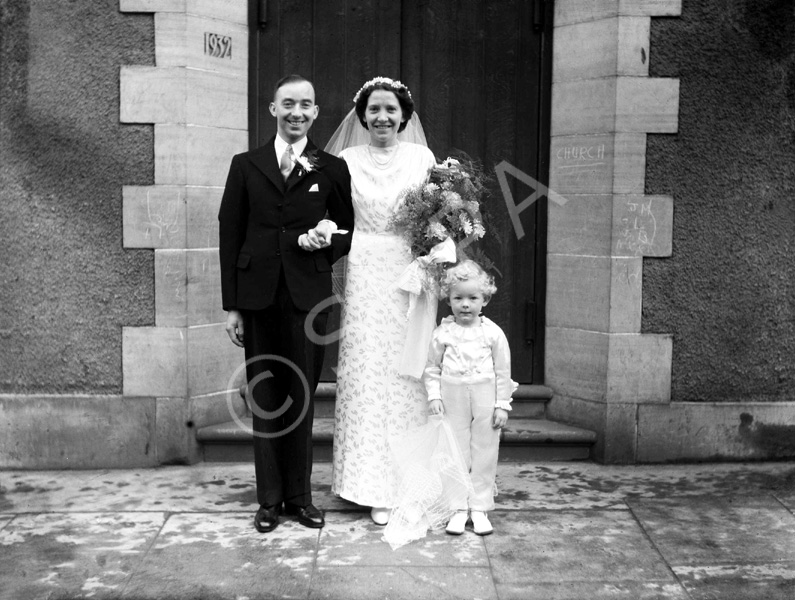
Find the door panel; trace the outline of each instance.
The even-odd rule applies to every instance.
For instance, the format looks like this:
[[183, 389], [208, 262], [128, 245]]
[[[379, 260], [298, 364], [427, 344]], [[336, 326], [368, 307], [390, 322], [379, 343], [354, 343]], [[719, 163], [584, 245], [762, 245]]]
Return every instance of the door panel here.
[[[352, 97], [366, 80], [381, 75], [399, 79], [409, 86], [431, 148], [439, 160], [460, 151], [480, 161], [492, 176], [496, 165], [504, 160], [539, 181], [546, 182], [548, 138], [551, 23], [540, 23], [538, 9], [552, 2], [520, 0], [271, 0], [252, 3], [252, 23], [257, 21], [259, 6], [266, 5], [266, 18], [251, 38], [251, 144], [260, 145], [271, 137], [276, 129], [268, 109], [274, 84], [283, 74], [300, 73], [314, 82], [320, 111], [310, 136], [322, 148], [352, 105]], [[542, 383], [542, 359], [546, 200], [521, 213], [525, 236], [517, 241], [498, 181], [494, 176], [484, 211], [492, 225], [480, 248], [495, 265], [498, 291], [484, 312], [504, 329], [512, 347], [514, 380], [524, 383]], [[337, 347], [328, 348], [324, 379], [333, 381]], [[509, 181], [517, 204], [533, 192], [526, 184]], [[329, 326], [338, 326], [338, 310]], [[448, 314], [443, 304], [439, 314]]]

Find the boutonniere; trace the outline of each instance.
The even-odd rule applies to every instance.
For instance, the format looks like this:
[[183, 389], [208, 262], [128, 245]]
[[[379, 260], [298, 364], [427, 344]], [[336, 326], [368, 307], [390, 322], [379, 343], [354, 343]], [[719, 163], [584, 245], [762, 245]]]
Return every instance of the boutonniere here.
[[304, 153], [300, 156], [296, 158], [296, 162], [299, 164], [303, 171], [307, 173], [318, 168], [319, 164], [319, 160], [315, 149]]

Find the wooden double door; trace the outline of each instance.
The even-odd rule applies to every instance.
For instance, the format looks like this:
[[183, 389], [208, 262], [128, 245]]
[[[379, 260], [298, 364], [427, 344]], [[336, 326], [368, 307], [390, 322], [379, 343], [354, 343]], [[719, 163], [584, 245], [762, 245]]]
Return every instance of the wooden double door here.
[[[283, 75], [297, 72], [314, 82], [320, 113], [309, 136], [322, 148], [352, 105], [352, 97], [365, 81], [380, 75], [402, 80], [410, 89], [430, 147], [439, 160], [460, 150], [480, 161], [493, 178], [485, 208], [491, 227], [480, 247], [494, 264], [498, 291], [484, 312], [506, 331], [512, 350], [512, 377], [521, 383], [543, 383], [544, 284], [546, 199], [536, 202], [519, 213], [524, 233], [520, 240], [509, 213], [509, 202], [517, 204], [534, 192], [527, 179], [547, 183], [552, 6], [549, 0], [252, 0], [250, 4], [251, 38], [250, 57], [251, 147], [265, 143], [275, 132], [275, 123], [268, 109], [275, 82]], [[512, 199], [505, 194], [493, 167], [507, 163], [527, 176], [504, 175]], [[327, 349], [328, 367], [336, 363], [336, 347]], [[333, 371], [327, 367], [323, 379], [333, 379]]]

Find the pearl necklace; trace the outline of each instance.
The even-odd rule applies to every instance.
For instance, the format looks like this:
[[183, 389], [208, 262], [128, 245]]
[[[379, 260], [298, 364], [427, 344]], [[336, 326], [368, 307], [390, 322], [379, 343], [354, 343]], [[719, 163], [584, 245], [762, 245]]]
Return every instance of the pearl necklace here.
[[[379, 169], [384, 170], [390, 167], [395, 158], [397, 154], [399, 144], [399, 143], [394, 145], [394, 151], [390, 151], [384, 152], [390, 156], [386, 161], [382, 161], [378, 160], [373, 152], [371, 144], [367, 144], [367, 150], [371, 160], [375, 167]], [[391, 149], [392, 146], [384, 148], [387, 149]]]

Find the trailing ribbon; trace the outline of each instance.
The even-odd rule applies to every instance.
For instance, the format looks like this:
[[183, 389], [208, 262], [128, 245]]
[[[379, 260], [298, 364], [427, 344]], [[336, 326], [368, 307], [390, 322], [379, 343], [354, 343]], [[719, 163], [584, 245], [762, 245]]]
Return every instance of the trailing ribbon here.
[[427, 280], [427, 267], [432, 264], [449, 263], [456, 263], [456, 248], [452, 238], [448, 238], [433, 247], [426, 256], [419, 257], [409, 264], [395, 283], [395, 287], [409, 293], [409, 306], [407, 316], [408, 324], [405, 343], [398, 367], [398, 373], [420, 379], [424, 370], [429, 346], [435, 324], [439, 297], [424, 284]]

